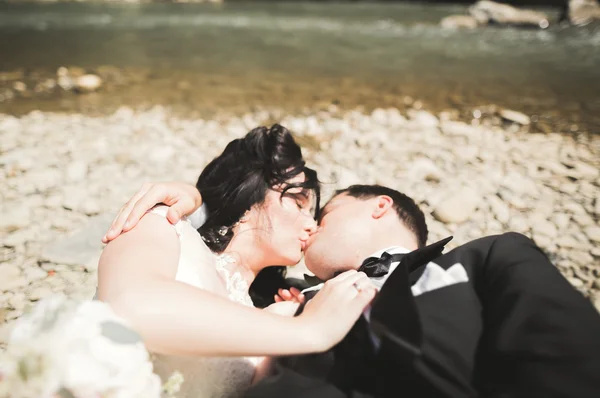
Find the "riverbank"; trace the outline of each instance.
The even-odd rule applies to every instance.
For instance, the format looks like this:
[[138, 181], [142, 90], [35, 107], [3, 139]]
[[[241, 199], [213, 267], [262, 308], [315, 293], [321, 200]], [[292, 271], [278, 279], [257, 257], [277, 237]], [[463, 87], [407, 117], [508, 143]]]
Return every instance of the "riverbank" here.
[[[378, 109], [371, 113], [347, 111], [332, 106], [324, 110], [293, 116], [281, 111], [258, 111], [238, 117], [222, 115], [210, 119], [184, 118], [160, 106], [145, 111], [122, 107], [110, 115], [98, 116], [41, 112], [37, 111], [18, 117], [0, 113], [0, 180], [3, 186], [0, 197], [2, 203], [0, 269], [0, 343], [13, 322], [32, 303], [54, 292], [81, 298], [92, 298], [96, 282], [96, 266], [101, 247], [100, 238], [118, 208], [146, 181], [179, 180], [194, 182], [203, 166], [223, 149], [226, 143], [262, 123], [279, 121], [296, 133], [310, 164], [316, 168], [325, 184], [325, 197], [334, 189], [358, 182], [389, 185], [414, 197], [425, 211], [430, 229], [430, 242], [453, 234], [452, 247], [481, 236], [510, 231], [521, 232], [531, 237], [540, 245], [571, 283], [589, 297], [600, 310], [600, 178], [600, 136], [587, 134], [573, 136], [531, 133], [525, 126], [507, 121], [496, 125], [492, 119], [483, 119], [478, 126], [454, 120], [451, 113], [433, 114], [413, 108], [403, 112], [393, 109]], [[518, 114], [505, 114], [517, 120]]]
[[[240, 116], [249, 111], [278, 107], [289, 113], [300, 114], [306, 109], [325, 109], [332, 104], [348, 111], [362, 105], [367, 113], [378, 107], [395, 107], [402, 111], [420, 107], [433, 112], [458, 111], [466, 123], [490, 107], [514, 109], [531, 116], [531, 132], [600, 133], [600, 72], [600, 30], [591, 25], [580, 28], [553, 26], [542, 31], [488, 26], [472, 30], [443, 28], [439, 22], [447, 16], [468, 13], [468, 6], [418, 4], [348, 3], [251, 3], [212, 5], [150, 4], [132, 7], [104, 4], [0, 5], [0, 34], [6, 39], [0, 42], [0, 113], [22, 115], [34, 110], [110, 115], [122, 106], [149, 109], [156, 105], [168, 106], [184, 118], [207, 118], [224, 111]], [[61, 69], [99, 75], [104, 83], [97, 91], [85, 94], [63, 89], [59, 83]]]

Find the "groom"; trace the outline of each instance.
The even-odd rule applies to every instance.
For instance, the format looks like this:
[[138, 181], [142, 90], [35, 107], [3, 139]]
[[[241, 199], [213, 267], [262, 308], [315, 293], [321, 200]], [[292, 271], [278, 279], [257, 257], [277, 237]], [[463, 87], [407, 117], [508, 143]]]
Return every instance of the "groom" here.
[[[314, 397], [318, 398], [415, 396], [426, 397], [600, 397], [600, 317], [592, 305], [570, 285], [535, 244], [523, 235], [512, 233], [478, 239], [442, 255], [443, 248], [449, 238], [425, 247], [428, 233], [423, 214], [412, 199], [392, 189], [370, 185], [357, 185], [338, 192], [323, 208], [318, 230], [307, 243], [304, 262], [320, 279], [327, 280], [342, 270], [357, 269], [366, 272], [380, 289], [380, 293], [344, 340], [330, 351], [319, 354], [280, 358], [276, 364], [274, 374], [250, 389], [245, 397]], [[179, 205], [180, 215], [192, 212], [194, 200], [188, 196], [186, 206]], [[144, 197], [142, 201], [154, 203], [162, 199]]]
[[442, 255], [443, 246], [449, 238], [425, 247], [428, 232], [423, 214], [412, 199], [394, 190], [379, 186], [356, 185], [338, 192], [324, 207], [317, 232], [309, 241], [305, 254], [306, 266], [322, 279], [329, 279], [337, 272], [352, 268], [366, 272], [381, 289], [373, 304], [342, 342], [328, 353], [280, 359], [274, 374], [251, 389], [246, 397], [388, 397], [401, 395], [427, 397], [600, 397], [600, 316], [590, 302], [572, 287], [534, 243], [523, 235], [512, 233], [478, 239]]

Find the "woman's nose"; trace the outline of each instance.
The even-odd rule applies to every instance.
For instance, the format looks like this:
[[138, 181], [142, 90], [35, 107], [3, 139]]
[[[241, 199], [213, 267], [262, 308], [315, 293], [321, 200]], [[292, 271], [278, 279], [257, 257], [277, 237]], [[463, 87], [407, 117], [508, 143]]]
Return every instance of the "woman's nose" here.
[[310, 235], [314, 234], [316, 232], [317, 228], [317, 222], [311, 217], [309, 217], [305, 226], [305, 231]]

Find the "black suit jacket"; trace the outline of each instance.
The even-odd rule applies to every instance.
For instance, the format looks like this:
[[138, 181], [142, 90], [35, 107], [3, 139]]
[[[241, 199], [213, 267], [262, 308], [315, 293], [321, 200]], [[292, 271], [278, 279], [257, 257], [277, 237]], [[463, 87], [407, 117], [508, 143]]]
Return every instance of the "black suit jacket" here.
[[[427, 256], [407, 256], [390, 276], [373, 303], [370, 323], [362, 317], [343, 341], [327, 353], [282, 358], [275, 368], [275, 374], [248, 390], [246, 397], [386, 397], [407, 396], [430, 397], [600, 397], [600, 316], [591, 303], [572, 287], [531, 240], [520, 234], [509, 233], [475, 240], [436, 258], [435, 263], [446, 269], [457, 263], [463, 264], [470, 281], [438, 289], [413, 297], [409, 288], [421, 275], [428, 261]], [[368, 333], [376, 334], [382, 343], [378, 351], [371, 342]]]

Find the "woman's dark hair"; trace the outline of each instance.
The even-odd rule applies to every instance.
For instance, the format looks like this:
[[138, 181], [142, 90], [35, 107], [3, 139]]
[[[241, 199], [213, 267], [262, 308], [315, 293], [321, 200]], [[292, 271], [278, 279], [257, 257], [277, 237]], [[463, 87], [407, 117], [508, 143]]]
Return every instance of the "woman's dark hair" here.
[[[315, 171], [305, 166], [300, 147], [295, 141], [289, 130], [275, 123], [271, 128], [259, 127], [252, 130], [242, 138], [231, 141], [221, 155], [212, 160], [201, 173], [196, 185], [208, 210], [208, 218], [198, 231], [210, 249], [215, 252], [223, 252], [233, 237], [232, 228], [252, 206], [263, 204], [268, 191], [274, 187], [279, 185], [282, 197], [289, 189], [296, 188], [315, 192], [316, 209], [319, 209], [320, 193], [320, 184]], [[268, 267], [258, 275], [251, 288], [253, 299], [258, 294], [269, 301], [277, 291], [284, 278], [285, 267]], [[294, 184], [287, 182], [304, 171], [305, 181]]]

